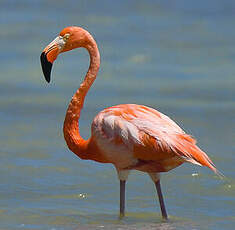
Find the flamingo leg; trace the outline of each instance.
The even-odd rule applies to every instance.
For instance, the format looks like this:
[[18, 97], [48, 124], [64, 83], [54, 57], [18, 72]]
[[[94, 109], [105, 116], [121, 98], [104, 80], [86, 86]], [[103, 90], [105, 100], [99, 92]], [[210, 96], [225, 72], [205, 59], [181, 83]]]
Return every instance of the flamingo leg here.
[[120, 180], [120, 218], [124, 217], [125, 215], [125, 187], [126, 181], [124, 180]]
[[155, 185], [158, 195], [159, 201], [162, 214], [162, 218], [166, 220], [168, 219], [168, 218], [164, 202], [162, 193], [160, 183], [160, 178], [159, 180], [155, 182], [154, 181]]

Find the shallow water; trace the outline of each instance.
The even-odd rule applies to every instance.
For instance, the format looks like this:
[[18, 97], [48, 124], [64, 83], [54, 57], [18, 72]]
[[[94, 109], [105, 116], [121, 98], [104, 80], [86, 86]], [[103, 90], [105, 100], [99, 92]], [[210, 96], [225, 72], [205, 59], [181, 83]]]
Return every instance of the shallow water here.
[[[165, 230], [178, 229], [201, 229], [226, 230], [233, 229], [235, 222], [235, 172], [234, 168], [235, 112], [235, 51], [234, 47], [235, 35], [234, 25], [235, 15], [235, 4], [230, 1], [158, 1], [131, 1], [127, 4], [116, 1], [30, 1], [0, 1], [1, 36], [0, 111], [0, 229], [48, 229], [52, 230], [69, 229], [157, 229]], [[162, 176], [162, 185], [170, 220], [166, 223], [162, 223], [153, 185], [147, 175], [133, 171], [127, 183], [127, 216], [122, 220], [118, 220], [119, 184], [113, 167], [79, 159], [67, 149], [63, 138], [62, 129], [64, 115], [69, 101], [78, 86], [88, 67], [88, 56], [85, 50], [74, 51], [60, 56], [54, 65], [51, 84], [47, 85], [43, 78], [39, 61], [40, 52], [57, 34], [62, 28], [69, 25], [77, 25], [85, 27], [96, 37], [101, 53], [101, 69], [98, 77], [87, 97], [81, 120], [81, 133], [85, 139], [90, 136], [90, 124], [94, 116], [105, 107], [122, 103], [136, 103], [151, 106], [168, 115], [189, 133], [196, 137], [201, 148], [206, 151], [226, 178], [221, 180], [206, 168], [186, 164]]]

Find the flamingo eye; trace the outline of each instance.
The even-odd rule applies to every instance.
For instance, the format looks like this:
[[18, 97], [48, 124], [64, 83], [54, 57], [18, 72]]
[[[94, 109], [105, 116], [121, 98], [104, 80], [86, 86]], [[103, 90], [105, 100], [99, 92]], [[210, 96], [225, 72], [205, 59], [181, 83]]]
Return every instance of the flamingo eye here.
[[63, 36], [63, 40], [66, 42], [68, 39], [70, 35], [71, 34], [66, 33], [68, 34], [66, 34]]

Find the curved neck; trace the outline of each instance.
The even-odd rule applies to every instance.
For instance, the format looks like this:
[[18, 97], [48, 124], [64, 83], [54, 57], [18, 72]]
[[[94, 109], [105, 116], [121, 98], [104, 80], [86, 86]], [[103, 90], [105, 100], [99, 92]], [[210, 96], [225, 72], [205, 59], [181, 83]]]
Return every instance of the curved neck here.
[[64, 133], [64, 137], [68, 146], [70, 150], [83, 159], [88, 159], [88, 155], [86, 153], [89, 141], [85, 140], [80, 136], [79, 129], [79, 120], [81, 111], [83, 107], [85, 97], [88, 91], [96, 78], [99, 69], [100, 63], [100, 56], [98, 48], [94, 39], [90, 36], [89, 42], [83, 47], [88, 50], [90, 57], [90, 65], [87, 73], [84, 79], [79, 88], [74, 95], [68, 107], [64, 123], [64, 127], [63, 129]]

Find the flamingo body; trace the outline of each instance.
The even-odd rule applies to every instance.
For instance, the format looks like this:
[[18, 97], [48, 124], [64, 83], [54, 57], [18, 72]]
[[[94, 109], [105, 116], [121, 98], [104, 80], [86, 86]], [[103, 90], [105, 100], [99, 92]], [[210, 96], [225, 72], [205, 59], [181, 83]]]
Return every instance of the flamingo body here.
[[196, 142], [191, 136], [187, 134], [173, 121], [170, 118], [154, 109], [142, 105], [130, 104], [122, 104], [105, 109], [96, 116], [92, 124], [92, 140], [96, 142], [97, 145], [102, 153], [101, 158], [105, 158], [107, 162], [113, 163], [117, 169], [121, 170], [126, 169], [134, 169], [146, 172], [166, 172], [180, 165], [184, 162], [187, 161], [195, 164], [207, 166], [213, 170], [216, 170], [205, 153], [196, 146]]
[[92, 160], [103, 163], [112, 163], [116, 168], [120, 181], [120, 216], [124, 216], [125, 200], [125, 183], [127, 179], [129, 171], [134, 169], [148, 173], [155, 184], [158, 195], [163, 218], [167, 219], [167, 215], [160, 186], [160, 172], [166, 172], [180, 165], [184, 162], [188, 162], [208, 167], [216, 173], [218, 173], [212, 162], [206, 154], [201, 149], [196, 146], [196, 141], [191, 136], [187, 134], [173, 121], [165, 115], [153, 109], [146, 106], [133, 104], [123, 104], [107, 108], [102, 111], [95, 117], [91, 127], [91, 136], [88, 140], [84, 140], [80, 135], [79, 128], [79, 119], [86, 95], [97, 76], [100, 64], [100, 54], [96, 43], [92, 36], [87, 31], [80, 27], [72, 27], [64, 28], [57, 38], [50, 43], [44, 50], [41, 55], [41, 59], [42, 69], [46, 80], [50, 83], [50, 78], [52, 65], [59, 54], [77, 48], [86, 48], [90, 56], [90, 65], [87, 73], [83, 81], [73, 97], [68, 107], [63, 128], [65, 140], [69, 149], [82, 159]]

